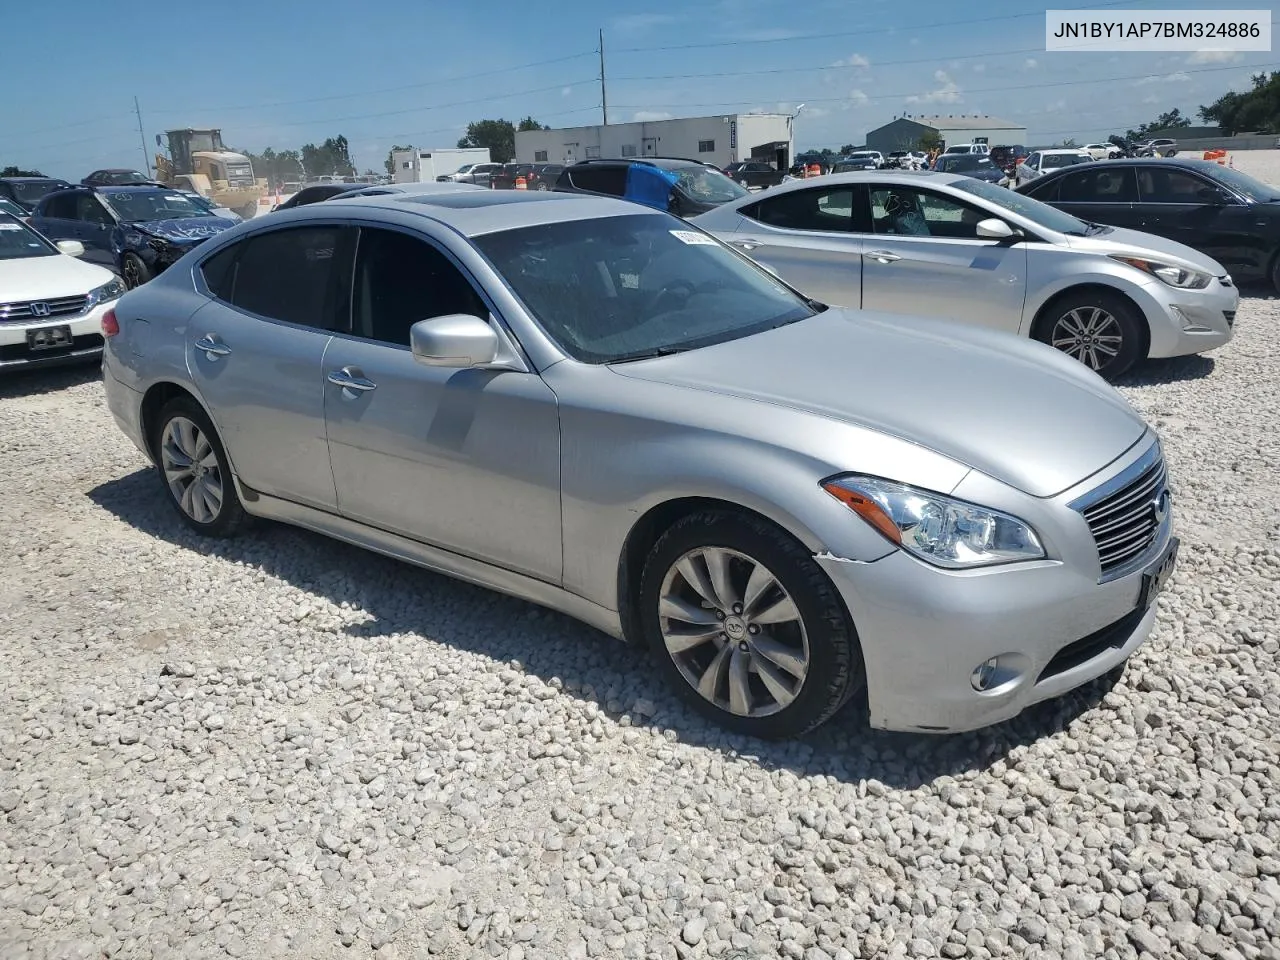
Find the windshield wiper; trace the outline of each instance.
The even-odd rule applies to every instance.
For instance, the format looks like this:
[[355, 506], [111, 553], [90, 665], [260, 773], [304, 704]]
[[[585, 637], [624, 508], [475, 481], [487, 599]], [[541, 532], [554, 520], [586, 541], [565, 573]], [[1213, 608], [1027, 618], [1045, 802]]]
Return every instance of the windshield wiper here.
[[673, 355], [685, 352], [692, 348], [672, 346], [661, 346], [651, 349], [624, 354], [607, 362], [612, 363], [620, 363]]

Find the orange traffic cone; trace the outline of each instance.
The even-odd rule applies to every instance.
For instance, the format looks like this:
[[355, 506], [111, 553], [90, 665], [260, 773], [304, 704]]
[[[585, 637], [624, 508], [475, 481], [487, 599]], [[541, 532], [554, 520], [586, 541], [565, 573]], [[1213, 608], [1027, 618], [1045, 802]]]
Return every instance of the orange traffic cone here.
[[517, 190], [527, 190], [527, 179], [523, 176], [516, 176], [514, 188]]

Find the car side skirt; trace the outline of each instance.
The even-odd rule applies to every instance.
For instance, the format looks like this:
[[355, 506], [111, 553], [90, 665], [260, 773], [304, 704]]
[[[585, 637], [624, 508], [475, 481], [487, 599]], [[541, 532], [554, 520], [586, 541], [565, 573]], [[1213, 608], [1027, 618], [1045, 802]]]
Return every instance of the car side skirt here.
[[618, 613], [552, 584], [314, 508], [257, 492], [243, 485], [237, 476], [235, 483], [243, 506], [250, 515], [298, 526], [343, 542], [564, 613], [617, 639], [623, 639], [623, 630]]

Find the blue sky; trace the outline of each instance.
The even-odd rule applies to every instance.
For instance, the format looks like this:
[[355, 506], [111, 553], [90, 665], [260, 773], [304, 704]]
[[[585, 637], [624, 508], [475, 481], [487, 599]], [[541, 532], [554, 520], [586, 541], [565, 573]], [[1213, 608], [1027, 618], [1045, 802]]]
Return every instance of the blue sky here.
[[[391, 143], [452, 147], [471, 119], [532, 116], [555, 127], [597, 122], [600, 117], [596, 29], [604, 28], [610, 121], [805, 107], [794, 128], [800, 148], [862, 142], [867, 131], [903, 113], [986, 113], [1025, 123], [1034, 144], [1072, 136], [1082, 143], [1139, 124], [1176, 105], [1188, 114], [1230, 88], [1245, 89], [1251, 71], [1280, 65], [1280, 54], [1044, 53], [1044, 9], [1016, 0], [958, 3], [953, 0], [704, 0], [700, 3], [654, 0], [645, 5], [585, 0], [508, 4], [428, 4], [418, 0], [380, 0], [376, 14], [333, 0], [225, 0], [209, 5], [169, 5], [163, 14], [101, 15], [99, 0], [65, 0], [8, 14], [8, 27], [24, 41], [6, 48], [10, 86], [0, 101], [0, 165], [15, 163], [76, 180], [96, 167], [141, 165], [142, 149], [132, 102], [139, 97], [150, 154], [157, 131], [176, 126], [220, 126], [228, 143], [243, 149], [285, 148], [346, 134], [358, 165], [379, 170]], [[1243, 3], [1130, 0], [1125, 9], [1238, 8]], [[1089, 7], [1087, 0], [1060, 0], [1053, 8]], [[216, 20], [197, 11], [217, 9]]]

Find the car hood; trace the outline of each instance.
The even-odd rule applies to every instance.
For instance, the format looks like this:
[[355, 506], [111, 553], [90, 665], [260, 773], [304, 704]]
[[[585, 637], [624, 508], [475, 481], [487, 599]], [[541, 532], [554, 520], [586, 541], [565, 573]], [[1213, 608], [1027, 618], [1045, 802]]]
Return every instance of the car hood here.
[[204, 240], [236, 225], [234, 221], [214, 216], [209, 217], [193, 217], [154, 221], [136, 222], [128, 224], [131, 228], [148, 235], [179, 243]]
[[1111, 228], [1108, 232], [1087, 237], [1065, 236], [1067, 243], [1074, 249], [1110, 255], [1148, 256], [1219, 276], [1226, 275], [1226, 269], [1215, 260], [1181, 243], [1148, 233], [1122, 228]]
[[114, 275], [107, 269], [80, 261], [72, 257], [60, 254], [54, 256], [14, 259], [0, 259], [0, 302], [5, 303], [82, 295], [110, 281]]
[[1115, 390], [1078, 362], [1049, 347], [1013, 336], [934, 320], [831, 308], [816, 317], [749, 337], [672, 356], [613, 365], [620, 375], [769, 403], [868, 428], [921, 445], [1039, 498], [1056, 495], [1109, 465], [1143, 436], [1147, 426]]

